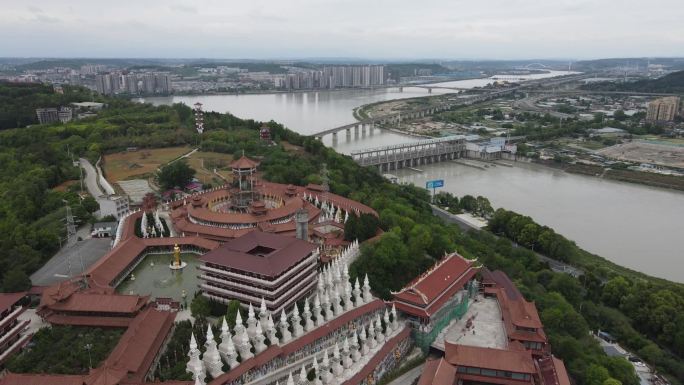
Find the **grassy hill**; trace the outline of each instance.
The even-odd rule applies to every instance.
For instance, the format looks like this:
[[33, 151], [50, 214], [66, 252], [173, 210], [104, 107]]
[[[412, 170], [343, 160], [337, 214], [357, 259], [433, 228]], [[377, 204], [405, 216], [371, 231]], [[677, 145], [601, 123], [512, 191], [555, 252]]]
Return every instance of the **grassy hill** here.
[[677, 71], [657, 79], [641, 80], [633, 82], [620, 83], [604, 82], [584, 86], [583, 88], [589, 90], [612, 91], [627, 91], [642, 92], [665, 93], [677, 93], [684, 94], [684, 71]]

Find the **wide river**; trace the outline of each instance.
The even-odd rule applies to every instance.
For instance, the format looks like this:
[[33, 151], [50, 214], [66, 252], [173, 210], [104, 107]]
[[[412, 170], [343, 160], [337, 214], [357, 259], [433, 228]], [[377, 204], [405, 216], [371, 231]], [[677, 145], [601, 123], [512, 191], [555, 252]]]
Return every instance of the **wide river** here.
[[[681, 224], [684, 217], [684, 194], [677, 192], [571, 174], [532, 164], [517, 164], [513, 167], [494, 167], [482, 170], [451, 163], [442, 163], [422, 167], [422, 174], [407, 169], [394, 172], [404, 181], [424, 186], [426, 180], [440, 178], [446, 181], [444, 190], [460, 195], [468, 194], [487, 196], [494, 206], [507, 208], [532, 217], [537, 222], [552, 227], [587, 250], [627, 267], [652, 275], [684, 283], [684, 269], [680, 263], [684, 256], [684, 243], [681, 239]], [[391, 99], [428, 96], [426, 88], [404, 87], [401, 93], [398, 88], [371, 90], [351, 90], [264, 94], [155, 97], [140, 100], [156, 104], [168, 104], [180, 102], [190, 105], [200, 101], [206, 110], [231, 113], [239, 117], [263, 121], [274, 120], [302, 134], [310, 134], [330, 128], [354, 122], [353, 109], [364, 104]], [[342, 132], [334, 145], [330, 134], [324, 138], [324, 143], [343, 153], [365, 148], [411, 141], [416, 138], [376, 129], [365, 135], [346, 137]], [[492, 79], [473, 79], [448, 82], [438, 84], [462, 88], [487, 85]], [[525, 76], [535, 78], [560, 75], [566, 72], [554, 72], [549, 74]], [[433, 95], [449, 91], [433, 89]]]

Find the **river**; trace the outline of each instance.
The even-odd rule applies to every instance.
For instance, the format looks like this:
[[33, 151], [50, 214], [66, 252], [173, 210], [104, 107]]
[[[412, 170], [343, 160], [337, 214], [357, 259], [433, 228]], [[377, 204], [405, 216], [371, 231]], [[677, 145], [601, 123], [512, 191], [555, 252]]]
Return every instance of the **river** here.
[[[537, 222], [552, 227], [587, 250], [621, 265], [659, 277], [684, 282], [684, 272], [679, 266], [679, 258], [684, 257], [679, 237], [681, 232], [681, 220], [684, 216], [684, 194], [677, 192], [571, 174], [536, 165], [518, 164], [514, 167], [494, 167], [485, 171], [451, 163], [423, 166], [424, 173], [401, 170], [396, 172], [404, 181], [423, 186], [426, 179], [445, 178], [447, 191], [460, 195], [466, 194], [487, 196], [495, 207], [504, 207], [532, 217]], [[398, 88], [367, 90], [316, 91], [293, 93], [157, 97], [139, 100], [156, 104], [167, 104], [180, 102], [190, 105], [200, 101], [206, 110], [231, 113], [239, 117], [264, 121], [275, 120], [300, 133], [307, 134], [354, 122], [353, 109], [364, 104], [391, 99], [428, 96], [426, 88], [404, 87], [401, 93]], [[323, 141], [343, 154], [359, 149], [411, 141], [417, 138], [376, 129], [364, 135], [346, 137], [342, 132], [334, 145], [330, 134]], [[489, 78], [445, 82], [434, 85], [464, 88], [482, 86], [492, 82]], [[536, 74], [523, 77], [534, 79], [565, 74], [558, 71], [548, 74]], [[450, 91], [433, 88], [433, 95]]]

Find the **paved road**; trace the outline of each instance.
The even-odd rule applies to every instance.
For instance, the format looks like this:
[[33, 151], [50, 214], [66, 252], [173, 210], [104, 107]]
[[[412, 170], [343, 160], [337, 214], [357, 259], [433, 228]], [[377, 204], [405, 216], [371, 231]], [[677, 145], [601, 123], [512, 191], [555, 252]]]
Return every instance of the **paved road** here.
[[424, 363], [412, 369], [397, 378], [389, 383], [388, 385], [412, 385], [414, 381], [419, 378], [423, 370]]
[[94, 197], [97, 198], [105, 195], [99, 185], [97, 181], [97, 173], [94, 166], [85, 158], [80, 158], [79, 161], [81, 166], [85, 171], [85, 181], [88, 192]]
[[[80, 227], [75, 238], [70, 244], [66, 245], [59, 251], [38, 270], [30, 276], [33, 285], [40, 286], [48, 286], [65, 280], [71, 277], [79, 274], [86, 270], [110, 250], [111, 239], [107, 238], [90, 238], [90, 225]], [[82, 241], [77, 241], [78, 236], [82, 238]]]
[[[577, 277], [583, 274], [582, 270], [550, 258], [541, 254], [534, 252], [540, 260], [548, 263], [550, 267], [553, 271], [566, 273], [571, 275]], [[458, 217], [450, 213], [435, 206], [431, 206], [433, 213], [447, 222], [457, 224], [463, 231], [474, 230], [482, 230], [462, 220]], [[514, 247], [521, 247], [516, 243], [511, 241]]]

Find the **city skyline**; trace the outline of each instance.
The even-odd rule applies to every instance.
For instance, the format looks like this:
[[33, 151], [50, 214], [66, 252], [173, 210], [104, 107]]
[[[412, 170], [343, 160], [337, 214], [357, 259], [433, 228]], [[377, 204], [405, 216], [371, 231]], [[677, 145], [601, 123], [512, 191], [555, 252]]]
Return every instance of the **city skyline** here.
[[683, 56], [684, 26], [679, 22], [684, 16], [684, 9], [675, 0], [658, 0], [648, 5], [648, 9], [668, 9], [668, 12], [649, 13], [641, 1], [558, 1], [542, 5], [530, 0], [498, 1], [476, 4], [454, 1], [439, 1], [429, 6], [412, 2], [321, 2], [306, 0], [284, 3], [265, 0], [243, 4], [225, 4], [208, 0], [199, 4], [185, 1], [136, 3], [125, 1], [114, 4], [73, 1], [65, 6], [46, 1], [32, 0], [27, 2], [3, 4], [3, 12], [0, 16], [0, 52], [7, 57], [62, 57], [247, 58], [256, 59], [330, 57], [361, 58], [394, 60], [424, 57], [450, 59], [587, 59], [605, 57]]

